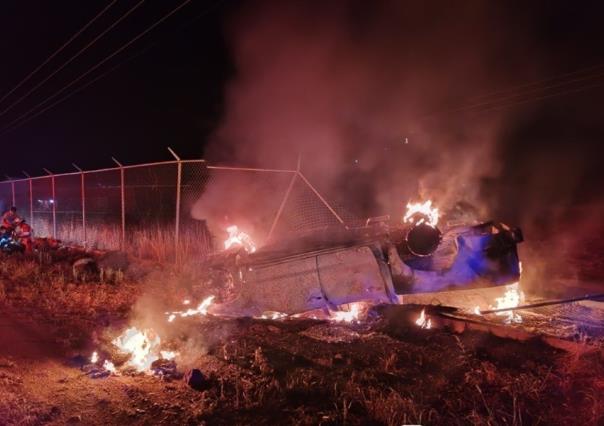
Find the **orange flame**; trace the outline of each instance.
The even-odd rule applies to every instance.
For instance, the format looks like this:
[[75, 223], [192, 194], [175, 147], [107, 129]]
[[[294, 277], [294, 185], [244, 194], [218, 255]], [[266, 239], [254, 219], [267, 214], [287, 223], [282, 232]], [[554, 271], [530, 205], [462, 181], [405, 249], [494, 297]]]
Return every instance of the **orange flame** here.
[[[495, 299], [496, 305], [495, 309], [513, 308], [519, 306], [525, 294], [519, 290], [517, 282], [506, 287], [506, 291], [503, 296]], [[506, 316], [505, 321], [507, 323], [522, 323], [522, 317], [511, 309], [510, 311], [498, 312], [495, 315], [502, 316]]]
[[403, 223], [410, 223], [416, 225], [416, 226], [424, 223], [435, 228], [438, 223], [440, 215], [438, 208], [432, 206], [432, 201], [429, 200], [423, 203], [419, 202], [413, 203], [408, 202], [406, 206], [407, 210], [403, 218]]
[[330, 312], [330, 320], [337, 322], [345, 322], [350, 323], [359, 321], [360, 316], [361, 312], [362, 305], [361, 301], [356, 303], [350, 303], [348, 311], [336, 311]]
[[240, 231], [237, 225], [231, 225], [225, 229], [228, 234], [228, 238], [224, 242], [225, 251], [233, 247], [242, 247], [246, 252], [250, 253], [254, 253], [257, 248], [254, 242], [248, 234], [242, 231]]
[[[166, 315], [168, 315], [168, 322], [172, 322], [177, 316], [182, 317], [186, 317], [196, 315], [204, 316], [208, 314], [208, 310], [213, 303], [215, 296], [211, 295], [203, 300], [196, 308], [190, 308], [185, 311], [166, 312]], [[187, 303], [183, 303], [184, 305], [189, 304]]]
[[418, 318], [415, 322], [420, 328], [425, 329], [431, 329], [432, 324], [431, 323], [431, 319], [425, 316], [425, 307], [421, 312], [419, 317]]

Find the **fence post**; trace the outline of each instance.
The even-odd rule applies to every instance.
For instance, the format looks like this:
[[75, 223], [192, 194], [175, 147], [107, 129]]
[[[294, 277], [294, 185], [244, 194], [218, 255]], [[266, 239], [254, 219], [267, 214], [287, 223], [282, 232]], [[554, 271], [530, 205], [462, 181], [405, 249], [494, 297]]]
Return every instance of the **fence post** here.
[[121, 250], [125, 250], [125, 232], [126, 234], [125, 227], [125, 173], [123, 165], [119, 161], [112, 157], [112, 160], [119, 166], [120, 170], [120, 179], [121, 201]]
[[283, 211], [291, 192], [295, 182], [298, 175], [298, 171], [292, 173], [292, 177], [287, 188], [285, 193], [272, 224], [267, 237], [268, 242], [271, 238]]
[[57, 234], [56, 229], [56, 210], [55, 187], [55, 178], [52, 172], [51, 172], [47, 169], [42, 169], [49, 175], [51, 176], [51, 196], [52, 214], [52, 218], [53, 232], [52, 237], [56, 239]]
[[15, 182], [13, 181], [11, 181], [12, 200], [12, 206], [16, 206], [15, 188]]
[[287, 189], [272, 224], [267, 237], [268, 242], [271, 238], [285, 206], [297, 177], [301, 167], [301, 156], [299, 153], [297, 160], [297, 165], [296, 170], [293, 174]]
[[33, 188], [31, 176], [26, 172], [24, 170], [23, 173], [28, 179], [29, 193], [29, 198], [30, 218], [30, 223], [32, 227], [34, 226], [33, 222], [34, 218], [33, 209]]
[[81, 179], [81, 198], [82, 220], [82, 224], [83, 236], [82, 234], [83, 241], [83, 245], [86, 250], [87, 246], [87, 242], [86, 219], [86, 214], [85, 191], [85, 175], [82, 169], [74, 163], [71, 164], [80, 172]]
[[175, 262], [178, 263], [179, 257], [179, 239], [180, 217], [181, 192], [182, 170], [182, 164], [181, 159], [169, 146], [168, 149], [171, 154], [172, 154], [177, 161], [177, 170], [176, 193], [176, 198], [175, 221], [175, 239], [174, 243], [175, 247]]

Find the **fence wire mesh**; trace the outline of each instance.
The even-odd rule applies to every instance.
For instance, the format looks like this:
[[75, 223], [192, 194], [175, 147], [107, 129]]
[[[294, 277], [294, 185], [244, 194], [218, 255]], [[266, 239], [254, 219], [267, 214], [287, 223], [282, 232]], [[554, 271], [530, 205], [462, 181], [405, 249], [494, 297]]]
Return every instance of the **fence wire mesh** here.
[[68, 244], [107, 250], [126, 250], [138, 257], [160, 260], [198, 258], [224, 247], [228, 226], [235, 225], [247, 233], [260, 245], [297, 233], [343, 224], [341, 217], [298, 171], [242, 168], [209, 165], [203, 160], [178, 161], [119, 167], [108, 169], [53, 175], [0, 182], [0, 208], [4, 212], [14, 205], [21, 217], [31, 222], [36, 237], [58, 238]]

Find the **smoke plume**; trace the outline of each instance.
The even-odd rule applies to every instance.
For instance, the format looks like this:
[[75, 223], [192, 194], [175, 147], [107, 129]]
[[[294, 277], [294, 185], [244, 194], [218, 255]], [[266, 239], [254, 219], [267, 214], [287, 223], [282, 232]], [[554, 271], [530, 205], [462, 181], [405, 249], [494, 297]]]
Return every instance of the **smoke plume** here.
[[[586, 121], [601, 123], [594, 115], [570, 114], [563, 98], [557, 111], [545, 111], [546, 102], [534, 102], [506, 108], [480, 107], [493, 91], [549, 76], [562, 69], [552, 58], [572, 62], [574, 49], [567, 51], [544, 45], [542, 30], [548, 25], [542, 12], [549, 4], [521, 7], [492, 2], [312, 1], [278, 2], [254, 1], [239, 9], [226, 26], [236, 74], [226, 88], [224, 117], [206, 149], [205, 157], [213, 161], [292, 169], [300, 155], [303, 173], [334, 203], [361, 217], [382, 213], [399, 218], [407, 199], [430, 198], [445, 212], [458, 205], [472, 206], [481, 219], [493, 218], [523, 227], [527, 240], [523, 250], [539, 253], [539, 263], [544, 263], [543, 244], [551, 250], [547, 263], [560, 265], [569, 251], [584, 247], [585, 238], [602, 233], [591, 211], [602, 212], [601, 206], [577, 211], [577, 202], [587, 205], [595, 200], [578, 194], [598, 193], [601, 175], [589, 150], [568, 148], [596, 136]], [[585, 135], [568, 134], [575, 126], [584, 127]]]
[[399, 214], [408, 198], [432, 197], [443, 207], [462, 200], [477, 204], [481, 178], [497, 175], [500, 166], [493, 156], [502, 121], [500, 114], [482, 116], [469, 123], [449, 111], [505, 78], [497, 67], [501, 57], [512, 54], [516, 57], [529, 47], [513, 43], [519, 35], [501, 31], [506, 23], [494, 19], [497, 6], [483, 2], [458, 4], [389, 2], [372, 3], [348, 1], [324, 2], [267, 2], [254, 3], [239, 11], [228, 27], [235, 64], [235, 77], [227, 88], [225, 117], [206, 152], [207, 158], [258, 166], [294, 168], [300, 154], [303, 172], [327, 194], [358, 214], [383, 213]]

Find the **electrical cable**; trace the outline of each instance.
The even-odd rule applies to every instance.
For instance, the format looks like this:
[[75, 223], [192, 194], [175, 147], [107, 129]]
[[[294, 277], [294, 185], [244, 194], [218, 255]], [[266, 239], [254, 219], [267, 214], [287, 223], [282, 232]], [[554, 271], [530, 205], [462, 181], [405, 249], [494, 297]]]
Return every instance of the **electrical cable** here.
[[29, 115], [52, 100], [97, 69], [111, 59], [126, 49], [141, 38], [192, 1], [190, 0], [185, 0], [172, 10], [136, 36], [109, 55], [75, 79], [28, 111], [18, 117], [3, 128], [0, 134], [3, 134], [15, 124], [24, 119]]
[[32, 71], [12, 89], [0, 98], [0, 104], [9, 96], [26, 82], [41, 69], [47, 64], [70, 44], [74, 40], [95, 22], [99, 18], [112, 6], [118, 1], [114, 0], [110, 3], [96, 15], [70, 38], [44, 61], [37, 67]]
[[116, 21], [75, 54], [62, 65], [48, 76], [15, 101], [6, 108], [0, 112], [0, 117], [10, 110], [26, 98], [50, 79], [62, 70], [101, 38], [126, 18], [140, 6], [144, 3], [145, 0], [140, 0], [135, 6], [130, 9]]

